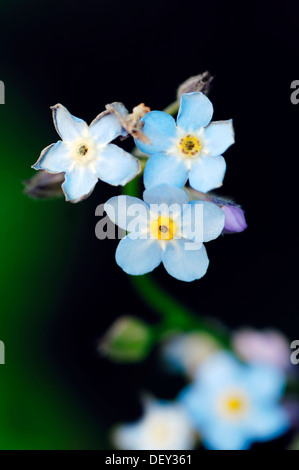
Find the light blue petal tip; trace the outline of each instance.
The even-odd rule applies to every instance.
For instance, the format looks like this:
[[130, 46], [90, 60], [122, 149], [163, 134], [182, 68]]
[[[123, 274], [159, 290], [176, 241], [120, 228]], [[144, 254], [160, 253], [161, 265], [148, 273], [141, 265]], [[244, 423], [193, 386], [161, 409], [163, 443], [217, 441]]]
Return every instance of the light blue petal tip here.
[[193, 93], [187, 93], [182, 95], [180, 105], [177, 121], [178, 126], [185, 130], [186, 132], [199, 130], [200, 128], [205, 127], [209, 124], [212, 118], [213, 112], [213, 106], [210, 100], [203, 93], [199, 92]]
[[131, 239], [129, 234], [121, 240], [117, 248], [115, 257], [117, 263], [127, 274], [134, 275], [142, 275], [153, 271], [161, 262], [161, 258], [162, 250], [160, 245], [156, 240], [146, 239]]
[[194, 162], [190, 171], [189, 180], [191, 187], [197, 190], [205, 193], [214, 189], [221, 187], [222, 185], [226, 170], [226, 163], [223, 157], [219, 156], [215, 157], [206, 156], [201, 158]]

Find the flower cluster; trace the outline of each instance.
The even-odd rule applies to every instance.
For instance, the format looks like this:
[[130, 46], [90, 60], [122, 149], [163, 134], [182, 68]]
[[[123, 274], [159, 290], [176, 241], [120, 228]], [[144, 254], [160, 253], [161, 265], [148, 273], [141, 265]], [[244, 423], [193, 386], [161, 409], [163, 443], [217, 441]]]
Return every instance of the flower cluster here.
[[[185, 371], [191, 379], [191, 383], [181, 391], [174, 402], [146, 400], [144, 414], [138, 422], [119, 425], [113, 433], [114, 444], [120, 449], [133, 450], [189, 450], [197, 447], [200, 441], [206, 449], [221, 450], [244, 450], [250, 448], [253, 443], [271, 440], [285, 433], [291, 425], [287, 410], [280, 402], [285, 386], [286, 378], [283, 370], [262, 360], [243, 363], [232, 353], [222, 350], [215, 344], [205, 338], [207, 348], [201, 347], [201, 356], [195, 369], [194, 357], [187, 366], [187, 352], [191, 350], [189, 336], [186, 343], [187, 349], [184, 353], [182, 343], [180, 349], [173, 352], [174, 360], [186, 367]], [[193, 348], [196, 341], [193, 336]]]
[[[242, 209], [230, 202], [220, 200], [207, 192], [222, 185], [226, 167], [222, 153], [235, 142], [232, 120], [212, 122], [213, 108], [211, 101], [201, 91], [181, 94], [177, 123], [170, 114], [160, 111], [152, 111], [142, 104], [137, 106], [130, 115], [122, 103], [113, 103], [88, 126], [84, 121], [71, 115], [60, 103], [52, 108], [54, 124], [61, 140], [45, 148], [33, 168], [58, 175], [58, 182], [63, 178], [62, 189], [67, 201], [78, 202], [90, 195], [99, 179], [114, 186], [125, 185], [139, 174], [141, 169], [140, 160], [112, 143], [117, 137], [133, 136], [138, 150], [149, 157], [146, 162], [144, 172], [144, 185], [146, 189], [142, 200], [128, 196], [112, 197], [105, 205], [105, 209], [111, 220], [130, 233], [120, 241], [116, 254], [116, 262], [127, 274], [140, 275], [150, 272], [162, 262], [168, 273], [177, 279], [189, 282], [201, 278], [206, 272], [209, 262], [203, 243], [215, 239], [222, 233], [238, 232], [247, 228]], [[33, 195], [41, 193], [31, 185], [30, 191]], [[139, 216], [137, 225], [136, 212], [143, 212], [143, 217]], [[48, 184], [45, 177], [42, 183], [44, 188]], [[135, 215], [134, 228], [131, 224]], [[188, 180], [190, 186], [185, 186]]]
[[[105, 209], [109, 217], [122, 228], [131, 232], [121, 240], [116, 251], [116, 260], [119, 266], [127, 273], [133, 275], [139, 275], [147, 273], [155, 269], [162, 262], [168, 273], [179, 280], [190, 281], [201, 278], [206, 272], [209, 262], [203, 242], [207, 242], [214, 239], [220, 235], [224, 227], [225, 216], [222, 210], [214, 204], [208, 202], [194, 201], [188, 202], [188, 196], [183, 190], [164, 184], [160, 184], [144, 191], [144, 201], [128, 196], [120, 196], [110, 199], [105, 205]], [[127, 212], [124, 212], [122, 202], [125, 198]], [[139, 217], [135, 219], [136, 209]], [[200, 212], [202, 216], [200, 221]]]

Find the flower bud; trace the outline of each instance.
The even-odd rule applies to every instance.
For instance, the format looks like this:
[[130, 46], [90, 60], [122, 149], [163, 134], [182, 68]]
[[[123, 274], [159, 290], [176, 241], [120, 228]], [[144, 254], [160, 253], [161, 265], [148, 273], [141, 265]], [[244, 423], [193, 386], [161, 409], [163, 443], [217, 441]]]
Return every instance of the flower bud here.
[[214, 79], [208, 71], [205, 71], [204, 73], [194, 76], [191, 77], [181, 84], [178, 89], [177, 94], [177, 99], [179, 100], [183, 93], [201, 92], [207, 95], [209, 93], [213, 79]]
[[63, 194], [61, 187], [65, 177], [65, 173], [50, 174], [43, 171], [38, 171], [34, 176], [29, 179], [24, 181], [25, 188], [23, 192], [29, 196], [36, 199], [42, 199], [58, 197], [62, 196]]
[[236, 204], [232, 201], [227, 198], [221, 198], [217, 196], [213, 193], [203, 193], [193, 189], [194, 188], [185, 187], [184, 189], [188, 196], [190, 200], [197, 200], [211, 202], [217, 205], [224, 211], [225, 215], [225, 223], [224, 228], [222, 233], [227, 234], [238, 233], [243, 231], [247, 228], [247, 224], [245, 218], [244, 212], [240, 206]]
[[233, 203], [228, 203], [230, 204], [225, 204], [220, 206], [223, 211], [224, 211], [225, 215], [225, 223], [223, 233], [227, 234], [232, 233], [238, 233], [243, 231], [248, 227], [246, 222], [244, 213], [241, 207]]
[[99, 342], [98, 350], [102, 355], [106, 356], [111, 360], [115, 362], [138, 362], [144, 359], [148, 353], [152, 342], [152, 337], [150, 327], [137, 318], [127, 316], [120, 318], [113, 323], [104, 336]]

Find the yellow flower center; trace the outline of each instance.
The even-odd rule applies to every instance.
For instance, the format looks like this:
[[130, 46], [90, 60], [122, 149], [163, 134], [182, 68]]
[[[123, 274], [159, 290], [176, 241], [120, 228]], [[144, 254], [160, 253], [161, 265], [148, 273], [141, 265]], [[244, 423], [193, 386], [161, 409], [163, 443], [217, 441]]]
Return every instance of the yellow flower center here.
[[196, 136], [189, 134], [179, 140], [179, 148], [182, 153], [186, 156], [188, 157], [192, 157], [201, 151], [202, 147], [202, 143]]
[[244, 404], [242, 400], [238, 397], [232, 397], [228, 399], [226, 403], [227, 410], [232, 413], [238, 413], [242, 411], [244, 407]]
[[171, 433], [171, 430], [167, 424], [160, 419], [161, 420], [157, 419], [150, 424], [150, 435], [153, 440], [158, 443], [165, 442]]
[[78, 154], [81, 156], [85, 156], [87, 154], [88, 150], [88, 149], [85, 145], [81, 145], [78, 149]]
[[173, 238], [177, 230], [177, 226], [176, 225], [170, 217], [166, 216], [160, 216], [158, 219], [154, 220], [151, 224], [151, 230], [155, 238], [156, 238], [160, 240], [169, 240]]
[[218, 409], [222, 415], [229, 419], [238, 419], [245, 415], [248, 411], [249, 404], [248, 397], [242, 392], [237, 391], [233, 392], [228, 393], [221, 397], [220, 401], [218, 403]]

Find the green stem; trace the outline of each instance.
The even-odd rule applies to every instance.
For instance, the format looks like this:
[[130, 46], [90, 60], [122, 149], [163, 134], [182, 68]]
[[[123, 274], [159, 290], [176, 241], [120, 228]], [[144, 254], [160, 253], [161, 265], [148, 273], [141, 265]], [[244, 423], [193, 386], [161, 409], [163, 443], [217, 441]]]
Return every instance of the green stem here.
[[169, 105], [164, 109], [164, 112], [169, 114], [173, 116], [177, 113], [179, 108], [179, 104], [180, 104], [178, 100], [176, 101], [175, 101]]
[[[161, 316], [162, 321], [158, 326], [156, 330], [158, 336], [163, 336], [169, 332], [174, 331], [188, 331], [199, 330], [210, 334], [214, 337], [225, 347], [229, 347], [229, 340], [227, 334], [222, 330], [211, 325], [211, 322], [204, 320], [197, 314], [175, 299], [153, 280], [152, 276], [148, 274], [141, 276], [131, 276], [130, 279], [136, 290], [140, 296], [150, 308]], [[136, 178], [124, 188], [123, 193], [132, 196], [139, 197], [139, 186], [140, 178]]]

